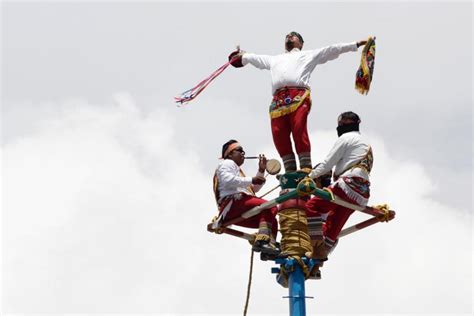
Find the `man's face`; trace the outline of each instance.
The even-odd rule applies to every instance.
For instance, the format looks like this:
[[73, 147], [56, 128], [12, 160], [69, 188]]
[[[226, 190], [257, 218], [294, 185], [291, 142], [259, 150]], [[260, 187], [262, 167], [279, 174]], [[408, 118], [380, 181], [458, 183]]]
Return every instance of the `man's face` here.
[[285, 48], [287, 51], [291, 51], [294, 47], [295, 48], [301, 49], [303, 45], [302, 44], [297, 36], [290, 33], [290, 34], [287, 35], [285, 39]]
[[245, 157], [245, 152], [241, 146], [238, 147], [231, 151], [227, 157], [232, 160], [239, 166], [240, 166], [244, 163]]

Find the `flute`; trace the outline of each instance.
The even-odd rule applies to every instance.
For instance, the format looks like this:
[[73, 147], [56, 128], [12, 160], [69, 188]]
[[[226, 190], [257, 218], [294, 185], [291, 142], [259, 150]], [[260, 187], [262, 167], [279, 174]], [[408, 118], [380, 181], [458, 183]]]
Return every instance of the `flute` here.
[[251, 156], [247, 157], [246, 155], [245, 159], [259, 159], [259, 157], [257, 156]]

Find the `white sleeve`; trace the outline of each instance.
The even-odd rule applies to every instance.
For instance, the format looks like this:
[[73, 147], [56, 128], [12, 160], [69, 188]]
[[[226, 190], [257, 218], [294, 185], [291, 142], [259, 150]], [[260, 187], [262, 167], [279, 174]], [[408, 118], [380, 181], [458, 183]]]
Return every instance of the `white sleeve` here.
[[[264, 184], [257, 185], [253, 184], [252, 187], [254, 191], [254, 192], [258, 192], [263, 186]], [[259, 177], [264, 177], [264, 173], [257, 171], [257, 172], [256, 176]]]
[[242, 57], [242, 63], [243, 65], [247, 65], [249, 63], [256, 67], [256, 68], [270, 70], [271, 66], [271, 64], [272, 56], [266, 55], [260, 55], [249, 53], [244, 53]]
[[240, 171], [236, 165], [231, 164], [227, 164], [223, 163], [220, 167], [217, 172], [218, 172], [218, 176], [222, 184], [228, 189], [233, 188], [246, 188], [252, 184], [252, 177], [244, 177], [240, 176]]
[[316, 178], [322, 175], [327, 173], [336, 165], [338, 161], [342, 159], [343, 156], [346, 149], [346, 144], [343, 138], [339, 137], [327, 156], [315, 169], [314, 168], [308, 176], [312, 178]]
[[312, 59], [311, 63], [314, 67], [319, 64], [323, 64], [331, 60], [338, 58], [341, 54], [352, 51], [357, 51], [357, 42], [352, 42], [354, 43], [349, 43], [337, 44], [325, 47], [320, 49], [314, 50], [310, 52], [312, 55]]

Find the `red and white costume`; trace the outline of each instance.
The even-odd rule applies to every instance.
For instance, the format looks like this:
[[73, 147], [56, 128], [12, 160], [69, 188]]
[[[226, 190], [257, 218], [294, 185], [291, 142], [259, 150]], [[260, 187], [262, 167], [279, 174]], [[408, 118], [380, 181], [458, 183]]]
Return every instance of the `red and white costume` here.
[[338, 44], [315, 50], [302, 51], [297, 48], [283, 54], [273, 56], [244, 53], [242, 57], [242, 65], [251, 64], [260, 69], [270, 70], [271, 74], [273, 99], [270, 108], [271, 125], [274, 143], [284, 163], [286, 169], [296, 170], [296, 162], [291, 143], [290, 134], [293, 134], [293, 139], [300, 162], [300, 168], [311, 168], [311, 147], [307, 129], [307, 117], [311, 108], [311, 102], [309, 86], [310, 76], [316, 66], [337, 58], [342, 53], [358, 50], [356, 42], [345, 44]]
[[[224, 159], [219, 164], [215, 173], [216, 188], [217, 192], [216, 196], [219, 207], [219, 215], [224, 211], [223, 218], [224, 222], [237, 217], [254, 207], [262, 204], [268, 201], [256, 197], [254, 192], [258, 192], [263, 185], [252, 185], [252, 177], [245, 176], [239, 166], [232, 159]], [[278, 227], [275, 217], [277, 210], [275, 207], [263, 211], [259, 214], [253, 217], [243, 220], [235, 225], [251, 228], [259, 228], [259, 233], [276, 236]], [[257, 172], [256, 176], [264, 176], [262, 172]]]
[[[371, 148], [369, 144], [361, 135], [358, 131], [352, 131], [341, 135], [338, 139], [328, 155], [322, 163], [309, 174], [310, 177], [315, 178], [327, 173], [334, 167], [334, 175], [335, 180], [328, 188], [337, 197], [350, 203], [365, 207], [370, 196], [370, 189], [369, 174], [371, 170], [373, 162], [373, 157]], [[312, 239], [320, 238], [321, 231], [314, 229], [318, 224], [322, 222], [322, 215], [325, 214], [328, 216], [322, 232], [324, 236], [326, 243], [329, 247], [333, 246], [339, 234], [347, 220], [354, 210], [343, 207], [322, 199], [318, 197], [314, 197], [306, 203], [309, 229]]]

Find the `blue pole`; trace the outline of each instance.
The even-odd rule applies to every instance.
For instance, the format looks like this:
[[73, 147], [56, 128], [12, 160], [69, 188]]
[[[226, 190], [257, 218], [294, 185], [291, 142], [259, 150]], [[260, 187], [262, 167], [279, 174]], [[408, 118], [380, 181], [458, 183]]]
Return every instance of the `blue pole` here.
[[[290, 316], [306, 316], [306, 311], [305, 298], [314, 298], [305, 296], [305, 276], [301, 267], [295, 259], [291, 258], [277, 258], [274, 262], [284, 268], [288, 276], [287, 282], [286, 284], [286, 279], [281, 277], [281, 268], [274, 267], [270, 272], [277, 274], [277, 282], [284, 287], [289, 289], [289, 296], [285, 296], [284, 298], [289, 298], [289, 306]], [[316, 266], [320, 264], [320, 260], [310, 259], [303, 257], [303, 261], [310, 271]]]
[[290, 302], [289, 306], [290, 312], [290, 316], [306, 316], [305, 301], [305, 277], [303, 272], [299, 264], [293, 262], [294, 269], [289, 275], [289, 285], [288, 283], [289, 291], [289, 296]]

